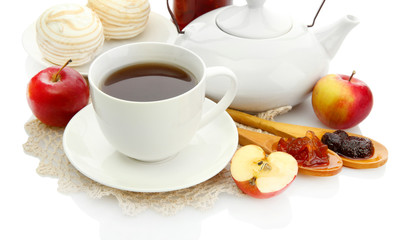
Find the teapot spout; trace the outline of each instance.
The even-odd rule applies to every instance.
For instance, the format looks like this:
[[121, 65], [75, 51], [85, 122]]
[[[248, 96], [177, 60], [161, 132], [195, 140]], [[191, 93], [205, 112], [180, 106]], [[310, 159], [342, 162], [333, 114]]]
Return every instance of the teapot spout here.
[[347, 15], [330, 25], [323, 28], [319, 29], [315, 32], [316, 37], [322, 45], [327, 52], [331, 60], [335, 56], [343, 41], [347, 35], [355, 26], [359, 24], [359, 19], [356, 17], [351, 15]]

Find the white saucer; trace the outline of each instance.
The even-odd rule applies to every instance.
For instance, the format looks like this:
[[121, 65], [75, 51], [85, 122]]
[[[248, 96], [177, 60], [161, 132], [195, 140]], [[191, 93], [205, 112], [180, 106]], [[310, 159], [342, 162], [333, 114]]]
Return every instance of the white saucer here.
[[[237, 148], [238, 140], [237, 130], [234, 122], [226, 112], [222, 114], [213, 121], [198, 131], [196, 135], [189, 145], [172, 159], [154, 163], [147, 163], [130, 158], [116, 151], [106, 140], [99, 128], [92, 105], [90, 104], [75, 115], [66, 127], [63, 137], [63, 145], [65, 153], [73, 166], [86, 176], [104, 185], [123, 190], [139, 192], [160, 192], [176, 190], [193, 186], [209, 179], [221, 171], [229, 162]], [[207, 99], [204, 103], [204, 112], [211, 108], [215, 103]]]
[[[108, 40], [104, 42], [102, 49], [99, 53], [100, 54], [115, 47], [117, 47], [126, 44], [138, 42], [162, 42], [173, 43], [177, 35], [177, 31], [175, 26], [172, 22], [161, 15], [153, 12], [151, 12], [149, 18], [146, 28], [143, 33], [133, 38], [124, 40]], [[36, 24], [32, 23], [23, 33], [22, 37], [22, 41], [23, 47], [29, 56], [39, 63], [45, 67], [53, 66], [54, 64], [46, 60], [41, 53], [38, 47], [36, 39]], [[72, 67], [84, 75], [88, 75], [88, 71], [91, 64], [91, 62], [84, 65]]]

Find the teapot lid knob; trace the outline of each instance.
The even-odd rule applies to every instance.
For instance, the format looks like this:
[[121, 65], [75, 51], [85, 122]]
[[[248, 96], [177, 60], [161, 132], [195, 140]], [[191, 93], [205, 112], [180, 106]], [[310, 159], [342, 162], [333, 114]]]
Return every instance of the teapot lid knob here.
[[244, 38], [259, 39], [275, 38], [285, 34], [292, 28], [292, 22], [290, 17], [269, 11], [268, 9], [264, 7], [265, 0], [247, 0], [247, 5], [241, 6], [231, 6], [224, 9], [216, 16], [216, 25], [223, 31], [231, 35]]

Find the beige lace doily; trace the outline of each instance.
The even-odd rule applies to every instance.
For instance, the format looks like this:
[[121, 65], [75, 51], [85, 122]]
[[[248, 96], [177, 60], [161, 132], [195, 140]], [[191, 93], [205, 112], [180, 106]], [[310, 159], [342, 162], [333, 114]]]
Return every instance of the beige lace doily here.
[[[171, 215], [188, 206], [203, 210], [212, 207], [221, 193], [225, 193], [237, 196], [243, 196], [243, 194], [237, 187], [230, 174], [228, 166], [218, 174], [212, 178], [202, 183], [192, 187], [171, 192], [151, 193], [144, 193], [124, 191], [102, 185], [88, 178], [75, 169], [70, 163], [64, 152], [62, 144], [63, 128], [50, 127], [43, 124], [38, 120], [31, 120], [25, 124], [25, 129], [28, 135], [28, 140], [23, 146], [25, 152], [36, 157], [40, 160], [37, 170], [37, 173], [42, 176], [54, 177], [58, 179], [58, 191], [64, 193], [85, 192], [92, 198], [98, 199], [103, 197], [113, 195], [118, 201], [119, 205], [125, 214], [130, 215], [135, 215], [147, 209], [151, 209], [166, 215]], [[259, 114], [257, 115], [262, 118], [272, 120], [276, 116], [288, 112], [292, 107], [283, 107]], [[260, 131], [242, 125], [238, 124], [239, 127]]]

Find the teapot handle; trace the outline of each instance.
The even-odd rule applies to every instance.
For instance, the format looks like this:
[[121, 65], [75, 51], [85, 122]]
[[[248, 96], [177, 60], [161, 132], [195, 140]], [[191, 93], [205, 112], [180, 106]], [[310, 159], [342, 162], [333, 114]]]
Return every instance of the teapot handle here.
[[318, 16], [326, 0], [323, 0], [323, 1], [318, 10], [313, 20], [312, 24], [306, 26], [309, 27], [313, 27], [315, 23], [316, 19]]
[[181, 30], [178, 24], [175, 16], [171, 9], [169, 4], [169, 0], [166, 1], [167, 5], [167, 8], [170, 15], [174, 24], [176, 27], [179, 34], [184, 34], [184, 31]]

